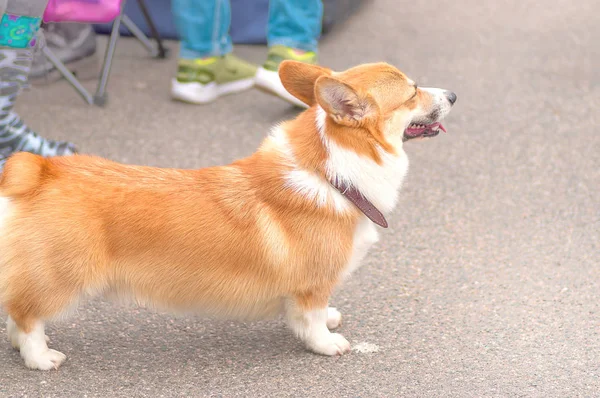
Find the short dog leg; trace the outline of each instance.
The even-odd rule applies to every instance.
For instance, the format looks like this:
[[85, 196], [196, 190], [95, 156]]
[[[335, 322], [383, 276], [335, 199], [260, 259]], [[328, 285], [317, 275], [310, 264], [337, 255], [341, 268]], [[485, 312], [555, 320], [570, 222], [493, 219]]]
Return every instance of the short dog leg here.
[[[17, 350], [21, 349], [20, 348], [18, 340], [18, 329], [15, 323], [10, 316], [7, 319], [7, 331], [8, 337], [12, 347]], [[45, 340], [47, 344], [50, 342], [49, 336], [45, 335]]]
[[9, 318], [7, 323], [7, 327], [13, 347], [18, 348], [26, 366], [31, 369], [47, 370], [56, 369], [64, 362], [66, 356], [60, 352], [48, 348], [47, 343], [47, 337], [44, 331], [44, 323], [41, 321], [30, 322], [20, 325]]
[[327, 300], [315, 300], [311, 297], [303, 297], [289, 301], [286, 311], [287, 320], [289, 325], [294, 332], [307, 346], [311, 351], [324, 355], [341, 355], [350, 350], [350, 344], [341, 334], [329, 332], [328, 326], [334, 327], [339, 325], [341, 320], [341, 316], [337, 310], [327, 308]]

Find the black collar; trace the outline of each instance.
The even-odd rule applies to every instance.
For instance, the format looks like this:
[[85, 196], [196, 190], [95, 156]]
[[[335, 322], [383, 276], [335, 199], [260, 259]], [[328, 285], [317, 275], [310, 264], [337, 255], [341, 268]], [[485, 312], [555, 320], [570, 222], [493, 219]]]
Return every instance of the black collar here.
[[334, 187], [345, 197], [350, 201], [368, 217], [374, 223], [384, 228], [388, 228], [388, 224], [382, 213], [368, 200], [363, 196], [359, 190], [342, 182], [337, 181], [335, 178], [330, 184]]

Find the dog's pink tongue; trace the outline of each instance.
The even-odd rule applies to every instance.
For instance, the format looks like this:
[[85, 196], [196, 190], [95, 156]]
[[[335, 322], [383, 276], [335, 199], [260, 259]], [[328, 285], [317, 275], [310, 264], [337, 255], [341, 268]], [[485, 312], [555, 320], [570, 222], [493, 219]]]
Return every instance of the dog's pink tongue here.
[[439, 124], [439, 128], [445, 133], [447, 133], [447, 131], [444, 126], [440, 123]]

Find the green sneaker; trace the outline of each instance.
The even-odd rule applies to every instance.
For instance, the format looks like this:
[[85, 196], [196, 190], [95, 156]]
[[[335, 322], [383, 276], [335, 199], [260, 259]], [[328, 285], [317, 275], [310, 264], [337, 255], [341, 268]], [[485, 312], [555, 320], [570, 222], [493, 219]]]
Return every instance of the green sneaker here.
[[221, 95], [239, 92], [253, 87], [256, 73], [255, 66], [231, 54], [222, 56], [191, 60], [181, 59], [179, 63], [177, 75], [172, 82], [172, 97], [178, 100], [198, 104], [203, 104], [211, 102]]
[[256, 75], [256, 86], [270, 93], [274, 94], [299, 107], [308, 108], [308, 105], [291, 95], [283, 86], [278, 74], [278, 69], [281, 62], [285, 60], [293, 60], [313, 64], [317, 64], [317, 54], [314, 52], [305, 52], [279, 45], [270, 47], [266, 62], [262, 66], [258, 68]]

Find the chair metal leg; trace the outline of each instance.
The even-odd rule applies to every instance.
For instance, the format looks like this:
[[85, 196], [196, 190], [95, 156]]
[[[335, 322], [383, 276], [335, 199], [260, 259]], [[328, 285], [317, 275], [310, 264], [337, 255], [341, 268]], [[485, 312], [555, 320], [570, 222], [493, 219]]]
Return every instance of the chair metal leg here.
[[168, 51], [163, 45], [163, 41], [150, 14], [146, 5], [145, 0], [137, 0], [138, 5], [140, 9], [143, 14], [147, 24], [151, 32], [152, 38], [157, 41], [158, 51], [158, 56], [156, 57], [163, 59], [167, 57]]
[[112, 29], [108, 45], [106, 51], [103, 65], [98, 85], [97, 90], [94, 96], [94, 104], [100, 106], [104, 106], [106, 102], [106, 90], [107, 86], [115, 50], [116, 48], [116, 43], [120, 35], [119, 31], [121, 22], [124, 15], [124, 2], [123, 0], [121, 15], [114, 20]]
[[154, 58], [159, 56], [159, 52], [152, 43], [147, 37], [141, 29], [126, 15], [122, 15], [121, 20], [123, 24], [142, 44], [151, 54]]
[[89, 105], [94, 104], [94, 98], [81, 84], [70, 71], [56, 56], [51, 50], [44, 46], [42, 49], [43, 54], [74, 88], [83, 98]]
[[151, 40], [142, 32], [128, 16], [124, 14], [124, 6], [125, 0], [122, 0], [122, 4], [121, 14], [114, 21], [103, 63], [96, 92], [93, 96], [87, 91], [63, 63], [46, 47], [42, 48], [44, 55], [65, 78], [83, 98], [89, 104], [94, 104], [100, 106], [104, 106], [107, 100], [107, 95], [106, 91], [107, 87], [117, 42], [120, 36], [119, 30], [121, 23], [140, 41], [153, 57], [160, 58], [166, 58], [168, 49], [164, 48], [160, 35], [146, 7], [144, 0], [137, 0], [152, 33], [153, 38], [157, 41], [157, 47], [156, 49]]

